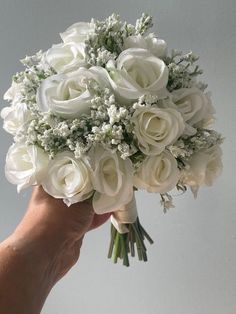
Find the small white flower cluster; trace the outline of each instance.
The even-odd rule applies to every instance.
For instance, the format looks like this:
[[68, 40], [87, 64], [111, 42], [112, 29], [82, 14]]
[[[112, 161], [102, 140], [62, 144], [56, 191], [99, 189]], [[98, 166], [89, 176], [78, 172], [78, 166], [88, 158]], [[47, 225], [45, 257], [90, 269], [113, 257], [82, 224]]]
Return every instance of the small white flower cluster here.
[[13, 84], [8, 93], [12, 94], [13, 98], [8, 98], [7, 100], [15, 101], [15, 94], [14, 89], [19, 92], [20, 97], [17, 101], [23, 102], [30, 106], [36, 105], [36, 96], [37, 90], [43, 80], [52, 75], [55, 74], [54, 70], [48, 66], [46, 67], [42, 62], [43, 52], [39, 50], [35, 55], [31, 56], [27, 56], [20, 61], [26, 68], [24, 71], [16, 73], [13, 77]]
[[92, 65], [105, 66], [110, 59], [114, 61], [123, 49], [124, 41], [127, 37], [134, 35], [142, 34], [146, 33], [148, 29], [152, 27], [152, 18], [148, 15], [143, 13], [140, 19], [137, 20], [135, 26], [126, 23], [121, 21], [119, 15], [113, 13], [113, 14], [103, 21], [100, 21], [92, 19], [90, 24], [91, 24], [93, 28], [93, 32], [90, 33], [85, 41], [86, 60], [88, 64]]
[[192, 52], [186, 54], [173, 50], [169, 55], [166, 42], [153, 33], [147, 33], [152, 26], [152, 17], [144, 13], [134, 26], [122, 21], [118, 15], [113, 14], [101, 22], [93, 19], [89, 22], [79, 22], [74, 24], [61, 34], [62, 42], [53, 46], [45, 52], [41, 51], [35, 55], [21, 60], [26, 69], [14, 76], [12, 85], [4, 97], [12, 104], [2, 109], [1, 115], [4, 120], [3, 128], [14, 136], [14, 143], [9, 149], [6, 162], [6, 175], [10, 182], [17, 184], [19, 190], [34, 184], [41, 184], [46, 192], [57, 198], [62, 198], [67, 205], [92, 197], [94, 209], [99, 214], [124, 208], [128, 211], [134, 189], [144, 189], [149, 192], [159, 193], [165, 211], [173, 206], [172, 198], [169, 192], [176, 188], [185, 191], [189, 186], [195, 195], [200, 186], [211, 185], [222, 169], [220, 145], [222, 141], [221, 135], [210, 128], [214, 119], [214, 111], [209, 92], [205, 92], [207, 85], [197, 80], [202, 71], [196, 63], [198, 59]]
[[179, 164], [179, 168], [186, 167], [187, 164], [188, 166], [188, 161], [189, 159], [195, 152], [222, 144], [223, 143], [223, 139], [221, 135], [222, 134], [220, 134], [214, 130], [202, 129], [198, 129], [196, 133], [192, 136], [184, 138], [184, 137], [179, 139], [175, 144], [168, 147], [168, 148], [175, 158], [178, 160]]
[[[168, 89], [170, 92], [176, 89], [183, 88], [189, 88], [197, 83], [193, 79], [204, 72], [197, 66], [199, 65], [195, 65], [196, 61], [200, 58], [191, 52], [185, 54], [184, 55], [182, 51], [172, 50], [171, 55], [166, 57], [165, 61], [168, 66], [169, 70], [169, 74]], [[202, 85], [202, 88], [206, 89], [207, 85]]]

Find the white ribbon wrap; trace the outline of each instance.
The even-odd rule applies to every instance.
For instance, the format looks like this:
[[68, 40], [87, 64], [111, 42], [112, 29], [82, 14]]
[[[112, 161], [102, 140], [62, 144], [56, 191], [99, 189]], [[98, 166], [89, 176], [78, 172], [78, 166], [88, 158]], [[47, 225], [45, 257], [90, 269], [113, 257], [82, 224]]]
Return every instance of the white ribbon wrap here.
[[118, 232], [122, 234], [127, 233], [129, 232], [128, 228], [124, 225], [126, 224], [135, 222], [138, 216], [136, 203], [135, 196], [134, 196], [132, 200], [127, 204], [118, 209], [119, 210], [114, 211], [112, 215], [111, 216], [111, 222]]

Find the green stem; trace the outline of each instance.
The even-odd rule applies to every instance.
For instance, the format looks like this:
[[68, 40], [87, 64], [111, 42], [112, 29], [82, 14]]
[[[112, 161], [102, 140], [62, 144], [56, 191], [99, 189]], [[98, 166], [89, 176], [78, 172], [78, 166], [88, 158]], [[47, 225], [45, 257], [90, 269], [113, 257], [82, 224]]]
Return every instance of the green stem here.
[[132, 226], [130, 223], [129, 228], [129, 240], [130, 248], [131, 256], [134, 257], [135, 255], [135, 245], [134, 247], [135, 238], [133, 234]]
[[146, 238], [151, 245], [153, 241], [146, 231], [142, 226], [138, 218], [135, 222], [131, 224], [126, 224], [128, 229], [128, 233], [120, 234], [112, 224], [111, 227], [111, 239], [109, 248], [108, 257], [113, 259], [114, 263], [117, 263], [118, 259], [124, 260], [122, 265], [129, 266], [129, 254], [133, 257], [135, 256], [135, 245], [138, 255], [138, 259], [142, 261], [147, 261], [147, 254], [146, 252], [147, 250], [144, 242]]
[[123, 264], [124, 265], [128, 267], [129, 265], [128, 253], [126, 244], [126, 240], [125, 237], [127, 236], [122, 234], [121, 237], [121, 244], [122, 248]]
[[146, 251], [146, 248], [143, 241], [142, 235], [139, 230], [136, 224], [136, 222], [132, 224], [132, 226], [135, 232], [136, 238], [138, 241], [142, 249], [142, 250]]
[[108, 258], [111, 258], [112, 256], [112, 255], [114, 244], [116, 233], [117, 232], [113, 225], [111, 223], [111, 238], [109, 248], [108, 254]]
[[119, 239], [120, 235], [117, 231], [116, 233], [114, 245], [114, 250], [113, 259], [114, 263], [118, 263], [117, 262], [119, 256], [120, 246]]
[[140, 223], [139, 220], [139, 218], [137, 218], [139, 225], [141, 231], [144, 236], [148, 241], [150, 244], [153, 244], [154, 242], [150, 236]]

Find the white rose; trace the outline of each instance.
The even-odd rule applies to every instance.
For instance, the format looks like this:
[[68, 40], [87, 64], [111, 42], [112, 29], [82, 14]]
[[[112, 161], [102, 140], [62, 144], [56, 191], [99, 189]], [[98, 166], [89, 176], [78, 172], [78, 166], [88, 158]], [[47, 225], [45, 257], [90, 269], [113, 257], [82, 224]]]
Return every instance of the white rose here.
[[128, 159], [124, 160], [120, 158], [117, 154], [104, 149], [99, 145], [95, 150], [92, 155], [92, 162], [93, 172], [92, 179], [94, 188], [96, 191], [93, 198], [93, 203], [94, 211], [99, 214], [110, 212], [120, 209], [124, 205], [128, 204], [132, 200], [133, 194], [133, 171], [132, 162]]
[[88, 37], [88, 35], [93, 34], [95, 29], [95, 27], [94, 23], [90, 22], [91, 23], [83, 22], [79, 22], [72, 25], [64, 32], [60, 34], [61, 38], [62, 38], [63, 42], [67, 43], [68, 42], [73, 42], [77, 43], [84, 42]]
[[74, 203], [82, 201], [90, 197], [93, 192], [93, 188], [91, 182], [91, 176], [90, 167], [88, 162], [86, 158], [80, 159], [75, 159], [74, 154], [70, 152], [65, 151], [56, 155], [54, 159], [49, 162], [48, 172], [45, 178], [42, 183], [44, 190], [49, 194], [55, 198], [60, 198], [69, 206]]
[[29, 109], [28, 111], [27, 105], [24, 103], [18, 103], [8, 107], [6, 107], [1, 110], [1, 118], [4, 119], [3, 127], [7, 132], [11, 134], [16, 135], [17, 131], [19, 131], [31, 118], [31, 113]]
[[134, 186], [140, 189], [144, 189], [152, 193], [166, 193], [173, 189], [176, 185], [179, 179], [180, 175], [176, 159], [174, 157], [169, 151], [165, 150], [159, 155], [146, 157], [137, 171], [134, 177]]
[[3, 99], [13, 103], [14, 104], [20, 102], [22, 97], [22, 91], [23, 87], [21, 83], [17, 83], [13, 81], [11, 86], [5, 93]]
[[17, 189], [19, 193], [23, 189], [28, 187], [32, 185], [39, 185], [42, 181], [46, 174], [49, 160], [48, 155], [40, 148], [35, 145], [26, 146], [25, 144], [16, 143], [12, 145], [9, 149], [6, 157], [5, 174], [8, 181], [12, 183], [17, 185]]
[[100, 67], [92, 67], [89, 69], [83, 68], [79, 68], [77, 71], [65, 74], [60, 74], [52, 76], [44, 80], [40, 86], [37, 93], [37, 102], [38, 106], [41, 111], [46, 112], [50, 110], [54, 113], [62, 117], [67, 118], [75, 118], [80, 116], [83, 114], [88, 114], [90, 110], [91, 105], [91, 101], [94, 96], [88, 89], [87, 80], [95, 80], [102, 88], [108, 85], [106, 70]]
[[214, 109], [211, 102], [209, 93], [204, 93], [199, 89], [195, 87], [189, 89], [185, 88], [177, 90], [172, 92], [173, 100], [177, 106], [187, 124], [191, 127], [206, 127], [210, 125], [214, 120], [213, 114], [216, 113]]
[[80, 67], [84, 67], [86, 66], [85, 57], [85, 46], [82, 42], [77, 44], [68, 42], [69, 43], [62, 43], [55, 45], [52, 46], [44, 55], [44, 61], [49, 65], [58, 73], [64, 73], [74, 71], [78, 69]]
[[210, 148], [201, 150], [197, 152], [192, 155], [188, 162], [189, 168], [184, 171], [182, 179], [183, 183], [191, 187], [195, 197], [197, 196], [197, 191], [200, 186], [211, 186], [216, 178], [221, 174], [223, 167], [221, 156], [222, 156], [222, 151], [219, 145], [215, 145]]
[[184, 132], [185, 124], [181, 115], [178, 111], [172, 108], [142, 107], [137, 109], [136, 109], [131, 120], [134, 124], [134, 133], [137, 138], [139, 147], [142, 152], [147, 155], [156, 155], [161, 153], [165, 148], [167, 146], [174, 143], [180, 136]]
[[166, 95], [166, 87], [168, 80], [168, 69], [163, 61], [152, 54], [147, 49], [137, 48], [131, 48], [123, 51], [117, 59], [116, 66], [108, 63], [107, 68], [109, 71], [109, 77], [111, 85], [118, 100], [123, 103], [129, 103], [137, 99], [144, 94], [153, 94], [162, 97]]
[[161, 39], [156, 37], [154, 33], [151, 33], [144, 37], [143, 36], [139, 34], [130, 36], [124, 39], [124, 43], [123, 47], [124, 49], [135, 48], [141, 48], [149, 50], [153, 55], [159, 58], [163, 58], [166, 54], [167, 50], [167, 45], [165, 41]]

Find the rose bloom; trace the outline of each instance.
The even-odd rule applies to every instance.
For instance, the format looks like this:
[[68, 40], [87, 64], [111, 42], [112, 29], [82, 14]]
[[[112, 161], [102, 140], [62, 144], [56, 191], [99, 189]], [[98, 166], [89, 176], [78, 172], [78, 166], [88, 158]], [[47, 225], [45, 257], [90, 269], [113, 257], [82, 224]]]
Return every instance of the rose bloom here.
[[223, 166], [221, 156], [222, 158], [222, 151], [220, 146], [216, 145], [207, 149], [203, 149], [193, 154], [190, 158], [188, 162], [189, 168], [183, 171], [181, 181], [185, 184], [191, 187], [195, 197], [197, 196], [197, 193], [200, 186], [211, 186], [215, 180], [222, 172]]
[[93, 205], [95, 213], [101, 214], [114, 211], [129, 203], [132, 199], [133, 195], [133, 171], [132, 162], [128, 159], [123, 160], [116, 154], [104, 149], [102, 146], [97, 146], [93, 152], [91, 152], [92, 167], [93, 169], [92, 180], [94, 188], [96, 191], [93, 198]]
[[69, 43], [62, 43], [55, 45], [52, 46], [44, 55], [44, 62], [45, 62], [49, 65], [58, 73], [64, 73], [74, 71], [78, 69], [80, 67], [84, 67], [86, 66], [85, 57], [85, 46], [82, 42], [77, 44], [68, 42]]
[[5, 131], [13, 135], [16, 135], [17, 131], [19, 131], [26, 123], [30, 121], [31, 117], [31, 113], [28, 109], [26, 104], [24, 103], [16, 103], [11, 106], [7, 107], [4, 107], [1, 111], [1, 118], [4, 120], [3, 127]]
[[17, 83], [13, 81], [11, 86], [5, 93], [3, 99], [13, 103], [14, 104], [19, 103], [21, 100], [22, 96], [22, 92], [21, 92], [24, 87], [23, 87], [22, 83]]
[[177, 162], [173, 155], [169, 151], [165, 150], [159, 155], [146, 157], [146, 158], [138, 169], [134, 177], [134, 183], [135, 187], [146, 190], [149, 192], [164, 193], [168, 192], [173, 189], [176, 185], [180, 177], [180, 173], [178, 167]]
[[108, 63], [107, 68], [109, 72], [109, 77], [110, 83], [118, 100], [123, 104], [131, 103], [133, 101], [137, 99], [144, 94], [150, 94], [162, 96], [167, 95], [166, 87], [168, 80], [168, 69], [164, 62], [146, 49], [138, 48], [130, 48], [121, 52], [116, 61], [116, 67], [113, 63]]
[[167, 46], [166, 42], [162, 39], [156, 37], [154, 33], [151, 33], [144, 37], [143, 36], [139, 34], [130, 36], [124, 39], [124, 42], [123, 47], [125, 51], [125, 49], [134, 48], [141, 48], [149, 50], [153, 55], [159, 58], [163, 58], [166, 54], [167, 50]]
[[91, 183], [91, 170], [88, 162], [86, 158], [80, 159], [75, 159], [74, 154], [71, 152], [66, 151], [57, 154], [54, 159], [50, 161], [47, 174], [42, 183], [44, 190], [49, 194], [55, 198], [61, 198], [69, 206], [74, 203], [80, 202], [88, 198], [92, 195], [93, 191], [93, 187]]
[[159, 154], [164, 150], [166, 146], [171, 144], [175, 142], [180, 136], [183, 133], [185, 126], [182, 116], [178, 111], [172, 108], [143, 107], [139, 107], [134, 113], [132, 119], [134, 126], [134, 133], [137, 138], [139, 147], [142, 152], [147, 155], [155, 155]]
[[179, 110], [183, 116], [184, 119], [189, 126], [193, 128], [193, 133], [197, 132], [195, 128], [200, 127], [202, 128], [207, 127], [214, 121], [214, 115], [215, 111], [212, 105], [209, 93], [204, 93], [198, 88], [194, 87], [189, 89], [183, 88], [172, 92], [173, 100]]
[[83, 42], [87, 39], [89, 34], [93, 34], [94, 32], [95, 27], [94, 23], [90, 22], [91, 23], [85, 22], [79, 22], [70, 26], [65, 32], [61, 33], [60, 34], [61, 37], [64, 43], [72, 42], [79, 43]]
[[22, 143], [16, 143], [11, 145], [8, 151], [6, 158], [5, 173], [6, 177], [10, 183], [17, 185], [17, 191], [19, 192], [23, 189], [28, 187], [32, 185], [40, 185], [47, 172], [47, 169], [49, 160], [48, 155], [40, 148], [35, 145], [30, 145], [28, 146]]
[[101, 87], [106, 87], [109, 83], [106, 77], [106, 70], [100, 67], [92, 67], [88, 69], [81, 67], [77, 71], [65, 74], [60, 74], [49, 77], [43, 81], [39, 88], [37, 92], [37, 102], [38, 106], [41, 111], [46, 112], [50, 110], [54, 113], [62, 117], [67, 118], [75, 118], [85, 114], [89, 113], [91, 105], [91, 101], [94, 96], [88, 89], [87, 84], [87, 80], [93, 80], [97, 82]]

